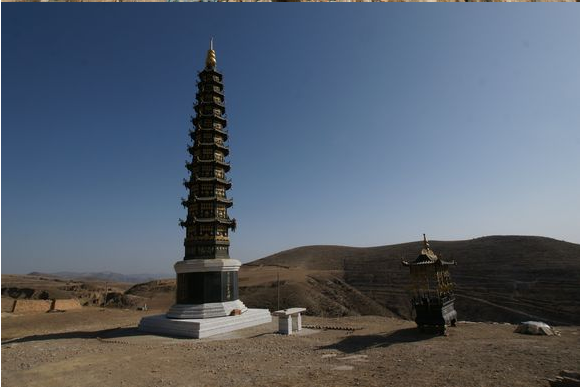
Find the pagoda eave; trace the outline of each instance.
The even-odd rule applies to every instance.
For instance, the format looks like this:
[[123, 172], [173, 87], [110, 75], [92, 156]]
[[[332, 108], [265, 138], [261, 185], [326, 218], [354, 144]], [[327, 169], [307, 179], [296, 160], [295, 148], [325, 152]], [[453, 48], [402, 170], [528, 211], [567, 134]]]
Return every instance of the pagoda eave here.
[[[219, 95], [223, 97], [224, 95], [223, 90], [221, 90], [218, 86], [214, 86], [210, 89], [211, 88], [205, 89], [205, 88], [199, 92], [199, 94], [204, 93], [214, 93]], [[197, 97], [197, 94], [196, 95]]]
[[220, 77], [220, 79], [222, 78], [222, 74], [218, 72], [214, 69], [216, 68], [206, 67], [204, 69], [198, 72], [199, 75], [204, 74], [210, 73], [215, 74]]
[[222, 127], [225, 128], [227, 125], [227, 119], [224, 117], [218, 116], [211, 114], [209, 114], [203, 117], [196, 117], [191, 119], [191, 121], [194, 125], [195, 126], [202, 130], [220, 130], [215, 128], [212, 126], [208, 128], [207, 127], [203, 127], [203, 121], [206, 120], [210, 120], [214, 119], [218, 120], [222, 123]]
[[217, 106], [225, 112], [225, 105], [223, 102], [214, 100], [213, 98], [209, 100], [205, 100], [201, 97], [197, 97], [197, 104], [194, 105], [194, 109], [199, 108], [203, 106], [209, 106], [213, 105]]
[[224, 94], [221, 92], [216, 91], [213, 89], [209, 89], [207, 90], [201, 91], [196, 93], [195, 97], [197, 102], [203, 102], [203, 98], [204, 94], [206, 96], [214, 94], [219, 95], [219, 96], [223, 102]]
[[211, 119], [219, 121], [223, 123], [227, 123], [227, 119], [221, 115], [214, 113], [206, 113], [200, 112], [199, 115], [200, 119]]
[[233, 205], [233, 199], [231, 198], [222, 198], [214, 196], [206, 197], [199, 197], [195, 196], [195, 201], [202, 202], [212, 202], [216, 201], [228, 205]]
[[[212, 127], [206, 128], [208, 127], [203, 127], [199, 125], [196, 125], [200, 131], [210, 131], [218, 133], [224, 136], [224, 141], [227, 140], [228, 135], [228, 131], [223, 129], [220, 129]], [[222, 126], [225, 127], [225, 125]]]
[[201, 223], [217, 223], [222, 224], [231, 225], [235, 223], [235, 219], [223, 218], [215, 217], [212, 217], [208, 218], [197, 218], [193, 220], [194, 222]]
[[[200, 77], [201, 83], [203, 83], [207, 85], [210, 85], [221, 86], [221, 80], [218, 80], [214, 79], [214, 76], [207, 76], [205, 77]], [[203, 79], [203, 78], [207, 78], [208, 79]]]
[[[214, 142], [210, 142], [208, 143], [201, 143], [197, 144], [200, 146], [207, 147], [212, 147], [212, 148], [221, 150], [224, 154], [226, 157], [229, 153], [229, 148], [225, 145]], [[188, 148], [188, 152], [192, 155], [194, 155], [194, 152], [196, 148], [197, 147], [191, 146], [189, 147]]]

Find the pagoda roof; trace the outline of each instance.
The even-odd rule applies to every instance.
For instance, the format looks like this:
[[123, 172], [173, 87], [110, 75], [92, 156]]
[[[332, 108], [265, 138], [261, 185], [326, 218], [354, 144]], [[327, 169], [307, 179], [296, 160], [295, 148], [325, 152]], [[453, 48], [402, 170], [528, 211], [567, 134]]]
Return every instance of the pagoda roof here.
[[218, 72], [215, 68], [216, 67], [212, 68], [211, 67], [209, 68], [207, 67], [200, 71], [199, 70], [199, 74], [208, 73], [216, 74], [220, 76], [222, 76], [222, 73]]
[[[197, 163], [204, 164], [215, 164], [219, 165], [223, 167], [225, 171], [229, 171], [230, 169], [230, 165], [228, 162], [219, 160], [215, 158], [207, 159], [202, 159], [197, 156], [195, 160]], [[186, 163], [186, 166], [190, 171], [192, 167], [193, 168], [194, 163]]]
[[216, 101], [212, 98], [209, 100], [205, 100], [200, 96], [198, 95], [196, 96], [197, 100], [197, 104], [194, 105], [194, 109], [195, 108], [202, 105], [202, 104], [209, 105], [216, 105], [224, 109], [225, 111], [225, 103], [221, 101]]
[[228, 134], [228, 131], [224, 129], [218, 129], [213, 127], [207, 128], [200, 125], [196, 125], [196, 127], [198, 130], [205, 131], [214, 131], [221, 134], [227, 138]]
[[192, 155], [194, 155], [195, 149], [198, 147], [211, 147], [215, 149], [219, 149], [224, 153], [224, 157], [229, 155], [229, 147], [222, 143], [221, 144], [216, 142], [211, 142], [205, 143], [201, 142], [188, 147], [188, 152]]
[[211, 218], [195, 218], [194, 217], [193, 222], [204, 223], [212, 223], [216, 222], [222, 224], [233, 224], [235, 223], [235, 219], [225, 218], [213, 217], [209, 217]]
[[[220, 77], [218, 76], [220, 75], [213, 75], [209, 77], [204, 77], [205, 74], [201, 73], [200, 74], [200, 81], [197, 83], [202, 84], [213, 84], [215, 85], [222, 86], [222, 82], [221, 78], [217, 80], [213, 78], [216, 76]], [[214, 74], [218, 74], [220, 73], [216, 73]]]
[[201, 202], [208, 202], [216, 201], [221, 203], [225, 203], [226, 207], [231, 207], [233, 204], [233, 199], [229, 198], [219, 197], [215, 196], [204, 197], [200, 197], [194, 196], [191, 200], [189, 199], [182, 199], [181, 203], [184, 207], [188, 207], [196, 202], [200, 201]]
[[213, 176], [209, 177], [198, 177], [196, 174], [195, 179], [197, 181], [204, 182], [208, 182], [215, 181], [219, 182], [223, 184], [231, 184], [231, 179], [226, 180], [224, 179]]
[[206, 107], [212, 105], [218, 106], [218, 107], [221, 112], [221, 113], [225, 113], [225, 104], [221, 102], [217, 102], [212, 100], [208, 101], [198, 101], [193, 107], [196, 112], [201, 117], [207, 118], [213, 115], [217, 117], [222, 117], [222, 115], [216, 115], [214, 111], [216, 109], [215, 106], [212, 110], [212, 113], [204, 113], [202, 107]]
[[196, 93], [196, 96], [201, 93], [215, 93], [224, 96], [224, 93], [223, 88], [218, 87], [220, 86], [212, 85], [208, 84], [204, 82], [200, 82], [199, 89], [198, 93]]
[[[220, 148], [224, 150], [229, 151], [229, 149], [225, 144], [216, 142], [214, 141], [215, 142], [211, 142], [203, 143], [205, 142], [200, 142], [195, 145], [199, 146], [203, 146], [210, 147]], [[189, 147], [192, 148], [194, 147]]]
[[231, 179], [226, 180], [224, 179], [213, 176], [211, 177], [200, 177], [196, 176], [194, 176], [194, 180], [198, 182], [216, 182], [224, 185], [227, 189], [231, 188], [232, 184]]
[[433, 264], [448, 265], [454, 265], [457, 263], [454, 261], [445, 261], [438, 257], [436, 253], [431, 249], [429, 243], [426, 238], [425, 234], [423, 234], [424, 238], [423, 242], [424, 244], [423, 248], [420, 253], [418, 257], [414, 261], [410, 262], [406, 261], [402, 261], [403, 266], [429, 265]]
[[232, 203], [234, 199], [230, 198], [220, 197], [214, 195], [212, 196], [201, 197], [196, 196], [194, 197], [195, 201], [215, 201], [222, 202], [228, 204]]
[[228, 131], [225, 129], [219, 129], [211, 127], [212, 128], [207, 128], [203, 127], [200, 125], [196, 125], [194, 130], [190, 130], [189, 133], [191, 139], [195, 141], [195, 136], [197, 131], [210, 132], [215, 132], [222, 135], [224, 137], [222, 141], [227, 141], [228, 137]]
[[221, 114], [217, 114], [215, 111], [209, 112], [211, 113], [206, 113], [202, 111], [199, 111], [198, 113], [198, 117], [203, 119], [204, 118], [210, 118], [217, 119], [223, 121], [227, 121], [227, 119], [223, 116]]

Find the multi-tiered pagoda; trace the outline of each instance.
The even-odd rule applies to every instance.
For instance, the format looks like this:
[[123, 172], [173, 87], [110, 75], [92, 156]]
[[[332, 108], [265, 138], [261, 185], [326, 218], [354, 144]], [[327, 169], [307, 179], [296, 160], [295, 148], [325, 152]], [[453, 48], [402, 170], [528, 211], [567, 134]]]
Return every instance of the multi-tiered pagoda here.
[[187, 210], [187, 219], [180, 224], [186, 229], [185, 248], [185, 260], [194, 259], [212, 259], [216, 258], [229, 259], [229, 241], [228, 232], [235, 229], [235, 219], [228, 218], [227, 209], [232, 206], [232, 200], [227, 197], [227, 192], [231, 187], [231, 181], [225, 176], [231, 167], [226, 160], [230, 150], [226, 144], [227, 136], [222, 76], [216, 69], [216, 58], [214, 49], [210, 48], [206, 61], [206, 67], [199, 75], [198, 90], [194, 107], [197, 116], [192, 118], [193, 129], [189, 133], [194, 145], [187, 147], [192, 159], [185, 164], [190, 173], [188, 180], [184, 180], [184, 185], [189, 191], [189, 197], [181, 202]]
[[231, 181], [226, 177], [231, 165], [225, 160], [229, 153], [226, 125], [223, 82], [222, 74], [216, 70], [216, 55], [211, 42], [203, 70], [199, 74], [198, 89], [194, 106], [195, 116], [191, 120], [193, 127], [189, 134], [194, 143], [187, 149], [192, 158], [185, 163], [190, 177], [183, 182], [188, 191], [188, 197], [181, 202], [187, 210], [187, 218], [179, 222], [186, 230], [184, 259], [174, 265], [177, 276], [176, 302], [165, 315], [146, 317], [140, 322], [140, 329], [144, 331], [188, 336], [198, 338], [268, 322], [272, 319], [267, 309], [248, 309], [238, 298], [238, 273], [241, 263], [229, 257], [229, 231], [235, 229], [237, 223], [227, 215], [233, 203], [226, 193], [231, 187]]
[[176, 264], [177, 282], [176, 303], [167, 314], [171, 318], [195, 318], [224, 316], [235, 310], [241, 314], [246, 308], [238, 299], [238, 276], [239, 262], [229, 258], [229, 231], [235, 229], [235, 220], [229, 218], [227, 211], [233, 204], [231, 199], [227, 197], [227, 192], [231, 187], [231, 181], [227, 179], [226, 173], [230, 171], [230, 164], [225, 160], [230, 151], [226, 144], [228, 137], [226, 126], [223, 81], [222, 74], [216, 70], [216, 56], [212, 42], [208, 51], [204, 70], [199, 73], [198, 89], [194, 106], [196, 115], [191, 120], [193, 127], [189, 134], [194, 144], [187, 148], [192, 158], [186, 164], [190, 178], [183, 181], [190, 194], [181, 202], [187, 210], [186, 220], [180, 220], [180, 225], [186, 229], [184, 260]]

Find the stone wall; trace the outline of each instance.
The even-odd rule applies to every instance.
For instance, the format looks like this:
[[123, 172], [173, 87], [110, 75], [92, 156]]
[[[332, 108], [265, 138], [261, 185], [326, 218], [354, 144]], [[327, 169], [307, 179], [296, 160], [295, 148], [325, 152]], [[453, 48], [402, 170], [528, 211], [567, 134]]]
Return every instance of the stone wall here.
[[82, 307], [78, 299], [56, 299], [52, 308], [54, 310], [61, 310], [63, 311], [75, 309], [81, 309]]
[[47, 312], [51, 310], [54, 300], [25, 300], [17, 299], [14, 306], [13, 313], [36, 313]]
[[12, 308], [8, 309], [10, 303], [10, 299], [2, 298], [2, 311], [25, 314], [26, 313], [39, 313], [48, 312], [52, 310], [67, 311], [65, 310], [81, 309], [82, 307], [78, 299], [67, 299], [45, 300], [16, 299], [11, 301]]
[[2, 297], [1, 300], [1, 311], [4, 312], [12, 312], [14, 308], [15, 301], [16, 300], [12, 298]]

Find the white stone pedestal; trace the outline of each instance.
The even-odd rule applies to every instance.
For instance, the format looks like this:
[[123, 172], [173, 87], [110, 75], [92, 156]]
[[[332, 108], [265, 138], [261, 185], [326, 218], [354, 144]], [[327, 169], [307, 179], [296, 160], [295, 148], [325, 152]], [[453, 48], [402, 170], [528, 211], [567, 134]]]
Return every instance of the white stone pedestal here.
[[155, 315], [142, 318], [139, 327], [139, 331], [170, 336], [177, 336], [195, 338], [203, 338], [218, 334], [234, 331], [240, 329], [268, 323], [272, 321], [270, 313], [267, 309], [248, 309], [240, 315], [234, 316], [219, 317], [200, 319], [176, 319], [168, 318], [165, 314], [159, 315]]

